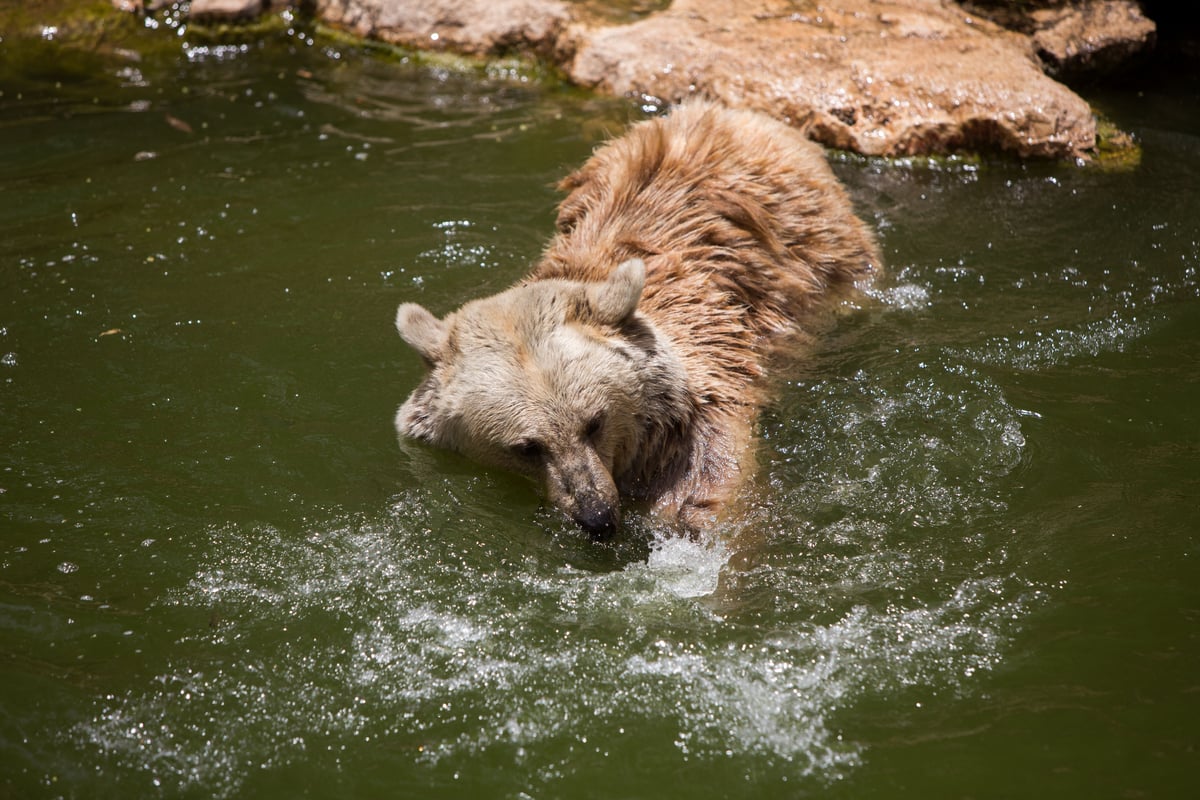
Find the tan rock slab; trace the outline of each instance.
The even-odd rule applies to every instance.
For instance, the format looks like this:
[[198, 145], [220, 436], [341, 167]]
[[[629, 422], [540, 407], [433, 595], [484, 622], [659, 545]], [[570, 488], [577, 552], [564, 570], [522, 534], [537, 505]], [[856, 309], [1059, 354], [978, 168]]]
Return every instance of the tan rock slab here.
[[316, 13], [327, 22], [364, 37], [370, 37], [391, 43], [423, 49], [449, 49], [472, 54], [495, 54], [513, 50], [547, 51], [552, 47], [568, 22], [568, 11], [565, 4], [556, 0], [316, 0]]
[[1143, 15], [1137, 3], [1132, 0], [1097, 0], [1092, 2], [1067, 4], [1062, 6], [1034, 10], [1029, 15], [1033, 28], [1033, 42], [1051, 74], [1077, 75], [1101, 73], [1115, 69], [1154, 44], [1156, 25]]
[[971, 150], [1006, 150], [1022, 156], [1081, 157], [1094, 146], [1096, 131], [1092, 113], [1084, 100], [1042, 73], [1027, 39], [969, 14], [954, 3], [937, 0], [830, 0], [826, 2], [771, 0], [731, 3], [720, 0], [676, 0], [669, 9], [629, 25], [574, 30], [566, 69], [575, 82], [616, 94], [644, 95], [670, 103], [699, 92], [732, 106], [759, 108], [805, 129], [810, 137], [829, 146], [875, 155], [897, 156]]
[[266, 0], [191, 0], [189, 16], [198, 20], [214, 22], [221, 22], [254, 19], [262, 13], [266, 5]]
[[[641, 17], [622, 25], [597, 12], [597, 3], [556, 0], [314, 0], [316, 16], [355, 35], [420, 49], [445, 49], [480, 55], [533, 51], [558, 63], [573, 82], [604, 92], [639, 97], [663, 106], [697, 93], [733, 106], [758, 109], [790, 122], [824, 145], [872, 155], [894, 156], [1005, 151], [1024, 157], [1085, 158], [1096, 146], [1096, 124], [1087, 102], [1043, 73], [1039, 54], [1051, 68], [1071, 71], [1112, 64], [1152, 42], [1154, 24], [1143, 17], [1134, 0], [1031, 0], [1030, 5], [966, 5], [947, 0], [675, 0], [659, 11], [657, 2], [646, 4]], [[224, 8], [227, 15], [264, 5], [265, 0], [192, 0], [193, 16]], [[111, 0], [115, 3], [150, 4], [159, 0]], [[984, 11], [1014, 31], [979, 16]]]

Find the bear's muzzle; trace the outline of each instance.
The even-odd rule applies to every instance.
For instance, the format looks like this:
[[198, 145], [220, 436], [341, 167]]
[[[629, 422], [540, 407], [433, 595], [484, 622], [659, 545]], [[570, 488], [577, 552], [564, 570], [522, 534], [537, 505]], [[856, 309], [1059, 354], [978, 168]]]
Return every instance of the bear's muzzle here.
[[552, 452], [546, 463], [546, 490], [552, 503], [588, 533], [594, 541], [609, 539], [615, 534], [620, 522], [619, 496], [614, 482], [605, 464], [592, 447], [578, 443], [564, 451]]
[[620, 519], [619, 509], [615, 506], [609, 504], [598, 498], [590, 498], [578, 503], [578, 509], [573, 515], [574, 521], [582, 527], [594, 541], [604, 541], [613, 537], [618, 527]]

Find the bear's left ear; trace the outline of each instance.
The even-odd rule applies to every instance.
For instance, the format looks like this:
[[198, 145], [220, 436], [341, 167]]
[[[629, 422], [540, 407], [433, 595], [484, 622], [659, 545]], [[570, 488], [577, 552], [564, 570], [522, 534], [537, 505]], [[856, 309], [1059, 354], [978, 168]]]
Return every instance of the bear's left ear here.
[[616, 268], [604, 282], [589, 286], [587, 292], [589, 305], [599, 321], [603, 324], [617, 324], [625, 320], [635, 311], [644, 287], [645, 277], [645, 266], [643, 260], [635, 258], [625, 261]]
[[433, 365], [442, 359], [445, 354], [448, 338], [447, 324], [416, 303], [406, 303], [400, 305], [397, 311], [395, 323], [398, 331], [403, 340], [413, 348], [428, 364]]

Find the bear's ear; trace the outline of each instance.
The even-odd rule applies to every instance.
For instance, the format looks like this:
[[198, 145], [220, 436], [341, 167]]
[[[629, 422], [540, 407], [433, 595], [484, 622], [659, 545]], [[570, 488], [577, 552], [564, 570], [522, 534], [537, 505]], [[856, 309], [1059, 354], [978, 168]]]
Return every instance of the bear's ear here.
[[635, 258], [625, 261], [616, 268], [604, 282], [590, 286], [587, 291], [589, 305], [599, 321], [604, 324], [617, 324], [625, 320], [635, 311], [644, 287], [645, 275], [645, 266], [643, 260]]
[[448, 339], [448, 326], [420, 305], [413, 303], [400, 304], [397, 311], [395, 323], [400, 336], [409, 345], [430, 365], [435, 364], [444, 357]]

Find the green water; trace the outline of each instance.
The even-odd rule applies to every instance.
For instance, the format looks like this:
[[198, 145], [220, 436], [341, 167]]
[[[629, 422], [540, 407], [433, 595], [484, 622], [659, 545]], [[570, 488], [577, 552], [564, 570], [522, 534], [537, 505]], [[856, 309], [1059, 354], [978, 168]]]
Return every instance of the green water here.
[[994, 162], [933, 167], [840, 159], [835, 167], [884, 245], [890, 273], [864, 308], [847, 314], [819, 349], [786, 375], [761, 424], [760, 471], [734, 518], [708, 542], [669, 541], [635, 513], [617, 543], [598, 547], [541, 508], [534, 487], [444, 454], [395, 442], [391, 416], [421, 372], [391, 327], [396, 303], [415, 299], [440, 312], [519, 278], [552, 231], [556, 181], [639, 111], [620, 101], [596, 100], [524, 80], [521, 70], [477, 74], [368, 58], [343, 47], [281, 34], [242, 47], [184, 46], [137, 62], [117, 52], [79, 57], [50, 39], [0, 43], [0, 310], [0, 797], [835, 797], [1188, 797], [1196, 790], [1200, 748], [1200, 121], [1194, 88], [1115, 92], [1096, 99], [1145, 146], [1141, 167], [1127, 172]]

